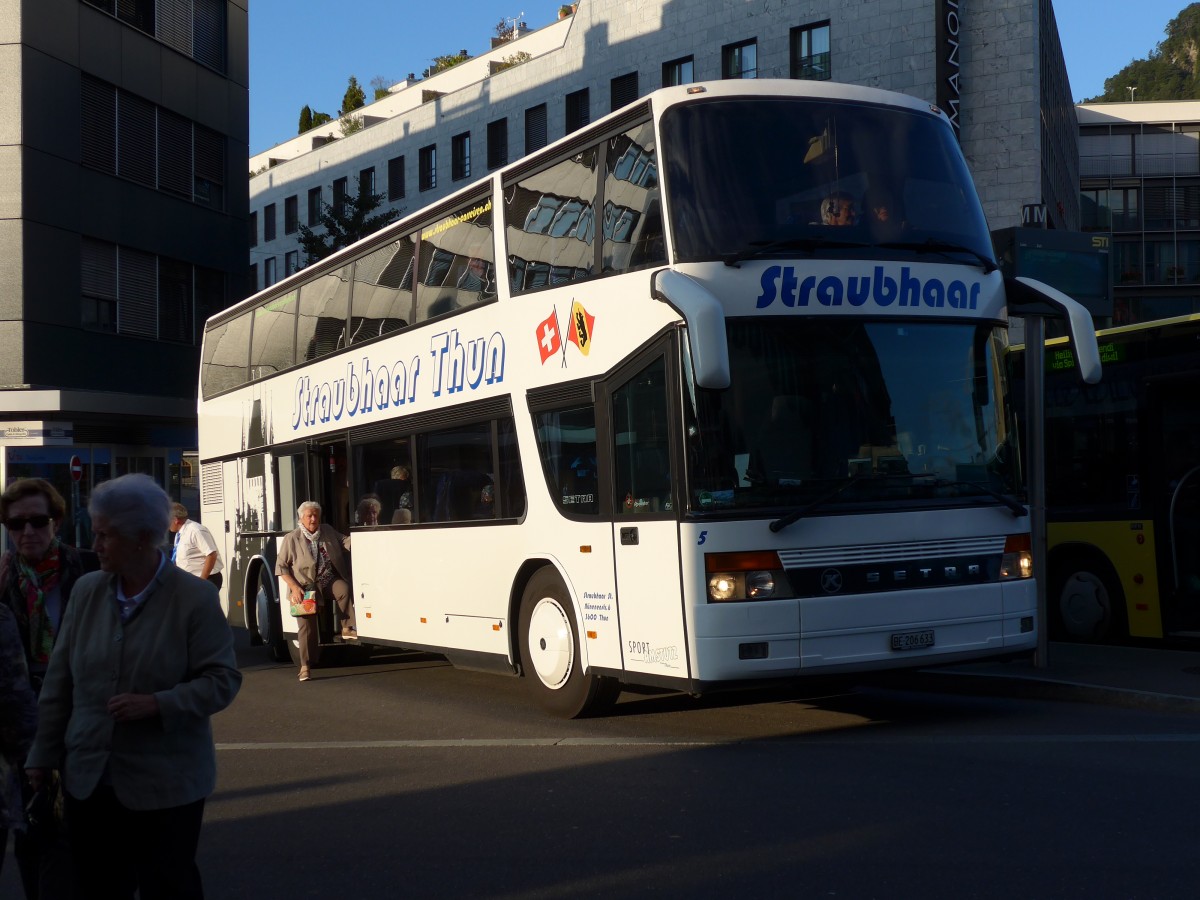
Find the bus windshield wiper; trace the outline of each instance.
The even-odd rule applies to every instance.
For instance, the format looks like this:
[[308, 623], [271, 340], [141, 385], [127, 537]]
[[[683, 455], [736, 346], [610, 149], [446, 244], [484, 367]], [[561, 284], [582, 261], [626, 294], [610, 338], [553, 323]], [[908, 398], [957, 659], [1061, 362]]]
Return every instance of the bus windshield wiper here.
[[929, 239], [922, 242], [885, 242], [875, 245], [881, 248], [888, 249], [910, 250], [917, 253], [937, 253], [948, 256], [954, 253], [964, 253], [974, 257], [983, 269], [985, 274], [989, 274], [999, 268], [995, 261], [966, 246], [951, 242]]
[[793, 252], [797, 251], [812, 252], [819, 250], [830, 249], [862, 248], [872, 246], [868, 242], [858, 241], [836, 240], [822, 237], [814, 238], [795, 238], [780, 240], [762, 240], [749, 242], [739, 250], [721, 254], [725, 266], [736, 267], [742, 260], [766, 255], [777, 252]]
[[1027, 508], [1015, 500], [983, 484], [976, 482], [940, 479], [934, 478], [931, 483], [934, 488], [971, 488], [999, 502], [1009, 509], [1015, 517], [1022, 517], [1028, 514]]
[[862, 473], [852, 477], [834, 489], [818, 497], [801, 507], [770, 523], [769, 527], [772, 532], [776, 533], [789, 526], [805, 516], [839, 496], [851, 487], [872, 476], [872, 473]]

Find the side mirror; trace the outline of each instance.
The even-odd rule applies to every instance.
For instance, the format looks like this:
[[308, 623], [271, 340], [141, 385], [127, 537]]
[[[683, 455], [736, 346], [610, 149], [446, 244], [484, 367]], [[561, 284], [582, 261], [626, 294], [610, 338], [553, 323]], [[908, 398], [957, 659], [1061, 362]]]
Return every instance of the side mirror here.
[[730, 387], [731, 379], [724, 309], [715, 296], [702, 285], [687, 275], [668, 269], [656, 271], [652, 278], [652, 296], [668, 305], [684, 318], [688, 331], [688, 344], [696, 386], [700, 388], [722, 390]]
[[1054, 287], [1026, 276], [1005, 279], [1006, 296], [1010, 314], [1042, 316], [1066, 317], [1071, 343], [1082, 380], [1089, 384], [1099, 383], [1101, 376], [1101, 365], [1094, 327], [1089, 313], [1082, 305]]

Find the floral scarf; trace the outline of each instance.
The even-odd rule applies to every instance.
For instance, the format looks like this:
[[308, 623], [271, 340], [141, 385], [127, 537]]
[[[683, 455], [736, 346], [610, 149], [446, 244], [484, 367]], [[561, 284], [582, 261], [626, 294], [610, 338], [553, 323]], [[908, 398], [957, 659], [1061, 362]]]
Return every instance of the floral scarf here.
[[45, 612], [45, 596], [60, 584], [62, 574], [60, 566], [60, 541], [55, 537], [44, 559], [31, 567], [19, 554], [15, 556], [19, 592], [25, 598], [29, 624], [30, 656], [35, 663], [47, 664], [54, 644], [56, 625]]

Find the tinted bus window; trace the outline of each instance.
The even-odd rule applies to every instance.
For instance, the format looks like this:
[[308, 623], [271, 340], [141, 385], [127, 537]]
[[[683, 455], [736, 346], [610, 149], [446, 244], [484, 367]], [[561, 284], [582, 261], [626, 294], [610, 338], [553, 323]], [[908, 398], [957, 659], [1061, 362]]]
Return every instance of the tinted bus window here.
[[204, 396], [208, 397], [237, 386], [246, 382], [251, 320], [250, 314], [245, 314], [208, 330], [204, 343], [204, 356], [202, 368], [202, 388]]
[[354, 287], [352, 303], [350, 344], [358, 343], [406, 327], [413, 317], [412, 273], [414, 257], [414, 245], [411, 237], [403, 237], [357, 260], [354, 266]]
[[597, 185], [595, 149], [590, 149], [505, 189], [505, 216], [508, 245], [510, 286], [514, 294], [588, 277], [594, 270], [595, 209]]
[[424, 321], [495, 297], [495, 281], [492, 227], [492, 206], [490, 198], [482, 198], [455, 212], [422, 228], [419, 252], [420, 278], [417, 287], [416, 322]]
[[346, 346], [346, 326], [349, 296], [349, 266], [329, 273], [302, 287], [300, 297], [299, 315], [296, 347], [303, 360], [312, 360], [332, 353]]
[[250, 364], [250, 379], [256, 379], [268, 376], [283, 370], [294, 364], [295, 317], [298, 291], [294, 290], [281, 297], [276, 298], [253, 310], [253, 325]]

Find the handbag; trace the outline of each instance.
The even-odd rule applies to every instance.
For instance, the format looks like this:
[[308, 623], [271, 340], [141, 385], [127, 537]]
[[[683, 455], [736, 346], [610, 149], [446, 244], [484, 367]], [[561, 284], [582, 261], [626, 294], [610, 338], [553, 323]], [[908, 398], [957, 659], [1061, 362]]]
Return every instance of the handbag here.
[[317, 611], [316, 591], [313, 586], [306, 586], [303, 591], [302, 598], [298, 601], [292, 600], [290, 604], [290, 614], [294, 617], [299, 617], [315, 615]]

